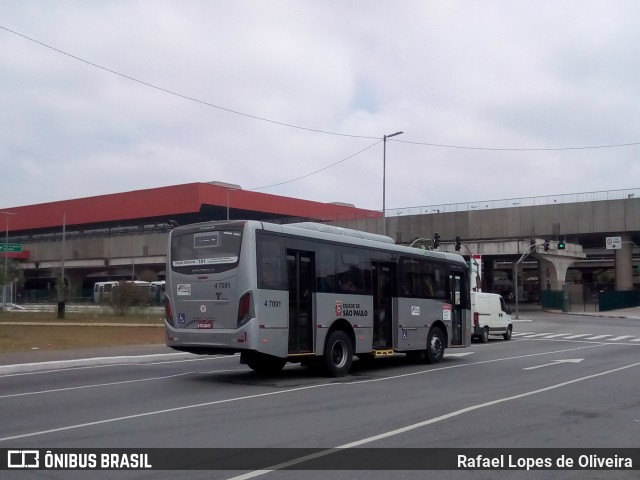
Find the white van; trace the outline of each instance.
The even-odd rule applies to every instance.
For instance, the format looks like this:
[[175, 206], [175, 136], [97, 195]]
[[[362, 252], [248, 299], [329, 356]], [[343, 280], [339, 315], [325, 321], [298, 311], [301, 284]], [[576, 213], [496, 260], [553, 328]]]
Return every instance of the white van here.
[[505, 340], [510, 340], [513, 328], [510, 310], [501, 296], [497, 294], [478, 292], [471, 292], [471, 310], [473, 317], [473, 337], [479, 338], [484, 343], [488, 342], [489, 335], [502, 335]]

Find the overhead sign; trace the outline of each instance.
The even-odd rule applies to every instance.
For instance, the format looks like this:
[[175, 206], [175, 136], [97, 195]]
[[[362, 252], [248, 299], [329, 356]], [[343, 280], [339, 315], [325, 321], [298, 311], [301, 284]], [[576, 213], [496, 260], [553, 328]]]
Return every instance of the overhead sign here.
[[621, 249], [622, 245], [622, 240], [620, 236], [616, 236], [618, 237], [606, 237], [606, 249]]
[[18, 253], [22, 252], [22, 244], [12, 243], [0, 243], [0, 252], [7, 252]]

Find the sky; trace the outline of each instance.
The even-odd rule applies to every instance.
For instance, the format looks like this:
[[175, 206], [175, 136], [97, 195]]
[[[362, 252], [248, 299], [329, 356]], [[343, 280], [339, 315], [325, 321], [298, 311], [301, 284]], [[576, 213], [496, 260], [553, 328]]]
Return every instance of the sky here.
[[[382, 210], [384, 186], [386, 209], [636, 188], [640, 183], [640, 1], [514, 0], [491, 1], [413, 0], [124, 1], [0, 0], [0, 209], [193, 182], [225, 182], [261, 192], [323, 202], [343, 202], [374, 210]], [[383, 142], [383, 136], [404, 132]]]

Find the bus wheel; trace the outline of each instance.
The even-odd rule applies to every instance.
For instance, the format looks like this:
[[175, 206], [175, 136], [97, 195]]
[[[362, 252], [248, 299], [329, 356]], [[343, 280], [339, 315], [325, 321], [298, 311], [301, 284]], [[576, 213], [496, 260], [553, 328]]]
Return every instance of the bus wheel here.
[[275, 374], [281, 371], [286, 363], [286, 359], [279, 358], [274, 356], [257, 353], [250, 353], [252, 354], [247, 354], [243, 361], [245, 363], [256, 373], [268, 375]]
[[480, 338], [482, 343], [488, 343], [489, 337], [489, 327], [485, 327]]
[[353, 358], [353, 346], [350, 337], [342, 330], [335, 330], [328, 336], [325, 346], [324, 359], [324, 367], [327, 375], [331, 377], [339, 377], [347, 375], [351, 366]]
[[503, 338], [506, 340], [510, 340], [512, 335], [512, 327], [513, 326], [509, 325], [506, 332], [503, 334]]
[[433, 327], [429, 332], [427, 340], [426, 359], [427, 363], [435, 364], [441, 361], [444, 355], [445, 344], [445, 340], [442, 331], [439, 327]]

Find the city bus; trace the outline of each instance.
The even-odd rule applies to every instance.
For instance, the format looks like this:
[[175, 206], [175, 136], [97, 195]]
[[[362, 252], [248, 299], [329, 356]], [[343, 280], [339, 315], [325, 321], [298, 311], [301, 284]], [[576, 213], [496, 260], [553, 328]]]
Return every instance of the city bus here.
[[170, 232], [166, 268], [165, 314], [166, 344], [175, 350], [200, 354], [240, 354], [240, 362], [261, 373], [276, 373], [289, 361], [322, 368], [328, 376], [337, 377], [348, 374], [354, 356], [364, 359], [403, 353], [413, 361], [436, 363], [443, 358], [445, 347], [469, 347], [472, 334], [468, 272], [464, 259], [459, 255], [396, 245], [391, 237], [314, 223], [279, 225], [256, 221], [214, 221], [177, 227]]
[[94, 298], [94, 303], [98, 304], [107, 302], [110, 300], [112, 291], [115, 285], [116, 287], [118, 283], [117, 281], [102, 281], [94, 283], [94, 288], [93, 292]]
[[162, 305], [163, 300], [164, 296], [165, 286], [165, 280], [161, 281], [153, 281], [149, 283], [149, 293], [150, 303], [153, 305]]
[[[111, 300], [112, 296], [113, 290], [118, 287], [120, 281], [115, 281], [102, 281], [94, 283], [93, 295], [94, 293], [94, 303], [99, 304], [103, 303], [107, 303]], [[149, 282], [141, 281], [137, 281], [120, 280], [128, 283], [132, 283], [139, 287], [146, 288], [151, 284]]]

